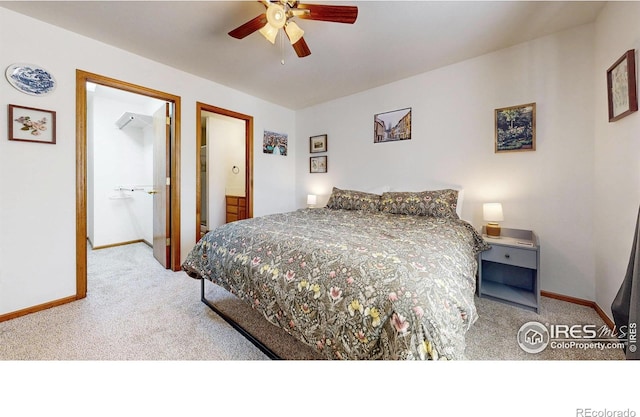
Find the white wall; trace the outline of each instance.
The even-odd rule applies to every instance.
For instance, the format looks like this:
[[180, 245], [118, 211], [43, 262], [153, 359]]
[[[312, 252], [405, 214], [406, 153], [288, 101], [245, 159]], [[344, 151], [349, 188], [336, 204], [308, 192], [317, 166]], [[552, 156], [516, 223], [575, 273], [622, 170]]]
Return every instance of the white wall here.
[[611, 304], [625, 275], [629, 259], [640, 202], [640, 112], [633, 113], [615, 122], [608, 122], [606, 70], [629, 49], [636, 49], [636, 80], [640, 63], [640, 2], [609, 2], [601, 12], [596, 22], [594, 81], [596, 105], [593, 117], [595, 121], [595, 189], [594, 208], [596, 276], [596, 302], [612, 317], [610, 310]]
[[[207, 118], [208, 188], [208, 226], [209, 230], [226, 223], [226, 208], [225, 195], [245, 196], [245, 121], [227, 116], [212, 113]], [[232, 166], [238, 166], [239, 174], [233, 174]]]
[[[299, 150], [297, 159], [296, 202], [302, 208], [308, 193], [319, 194], [319, 205], [325, 202], [332, 187], [366, 189], [384, 184], [400, 188], [413, 188], [433, 183], [462, 185], [466, 191], [462, 217], [478, 228], [482, 225], [481, 206], [484, 201], [501, 201], [504, 208], [504, 227], [533, 229], [539, 234], [541, 246], [541, 286], [543, 290], [593, 300], [595, 295], [593, 228], [593, 91], [592, 82], [594, 26], [586, 25], [340, 99], [298, 111], [296, 136]], [[530, 102], [537, 102], [537, 151], [494, 154], [494, 109]], [[373, 144], [373, 114], [412, 107], [412, 140]], [[309, 174], [309, 136], [328, 133], [328, 174]]]
[[[7, 68], [11, 63], [26, 62], [42, 66], [49, 70], [59, 82], [54, 94], [43, 97], [28, 96], [11, 87], [4, 79], [0, 80], [0, 106], [14, 104], [57, 111], [57, 145], [48, 145], [0, 140], [0, 315], [75, 295], [76, 290], [75, 237], [75, 75], [79, 69], [180, 96], [182, 101], [181, 128], [181, 254], [183, 259], [196, 242], [195, 229], [196, 137], [194, 121], [197, 101], [254, 116], [254, 215], [261, 215], [294, 208], [295, 145], [288, 148], [291, 156], [284, 158], [271, 158], [261, 152], [263, 129], [290, 133], [292, 139], [295, 125], [295, 112], [220, 85], [5, 9], [0, 7], [0, 68]], [[7, 132], [6, 118], [0, 117], [0, 132]], [[19, 42], [12, 41], [18, 32]]]

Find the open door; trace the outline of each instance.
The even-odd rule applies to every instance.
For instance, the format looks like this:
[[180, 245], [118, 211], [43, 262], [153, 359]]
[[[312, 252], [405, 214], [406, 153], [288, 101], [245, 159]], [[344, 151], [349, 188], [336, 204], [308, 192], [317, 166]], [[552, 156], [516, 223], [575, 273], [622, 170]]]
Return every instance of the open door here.
[[154, 113], [153, 118], [154, 141], [153, 148], [153, 176], [154, 180], [153, 187], [153, 254], [157, 261], [166, 268], [170, 268], [171, 263], [170, 228], [170, 216], [167, 209], [171, 206], [170, 183], [170, 179], [169, 175], [171, 162], [167, 151], [169, 144], [171, 132], [170, 113], [170, 108], [169, 103], [166, 103]]
[[[181, 98], [171, 94], [77, 69], [76, 74], [76, 255], [76, 295], [73, 299], [81, 299], [87, 297], [87, 159], [88, 155], [87, 144], [87, 83], [94, 83], [159, 99], [169, 103], [170, 111], [163, 109], [165, 116], [164, 129], [165, 135], [164, 146], [169, 155], [164, 154], [165, 179], [164, 186], [157, 189], [165, 192], [163, 201], [166, 207], [167, 198], [171, 202], [166, 211], [158, 211], [164, 213], [165, 235], [164, 260], [162, 264], [177, 272], [181, 269], [180, 240], [181, 233], [180, 214], [180, 178]], [[171, 114], [171, 125], [166, 124], [166, 113]], [[166, 246], [166, 236], [171, 236], [170, 247]], [[170, 178], [170, 185], [167, 186], [166, 177]], [[171, 168], [167, 170], [167, 163], [171, 163]], [[171, 145], [167, 148], [167, 140]], [[43, 305], [45, 309], [51, 306]], [[171, 256], [167, 256], [167, 249]]]
[[[241, 206], [244, 211], [244, 218], [253, 218], [253, 117], [248, 115], [206, 104], [197, 101], [196, 106], [196, 148], [196, 156], [197, 166], [201, 166], [203, 160], [207, 171], [211, 170], [213, 164], [205, 153], [211, 152], [210, 145], [207, 140], [209, 114], [242, 121], [244, 125], [244, 172], [238, 168], [241, 164], [229, 168], [226, 172], [244, 176], [244, 200], [242, 205], [238, 202], [238, 208], [233, 212], [237, 214]], [[203, 185], [208, 187], [202, 176], [203, 171], [202, 166], [196, 178], [196, 243], [204, 234], [202, 218], [206, 218], [208, 223], [212, 218], [207, 212], [208, 202], [211, 198], [210, 194], [203, 191]], [[207, 176], [211, 175], [207, 172]]]

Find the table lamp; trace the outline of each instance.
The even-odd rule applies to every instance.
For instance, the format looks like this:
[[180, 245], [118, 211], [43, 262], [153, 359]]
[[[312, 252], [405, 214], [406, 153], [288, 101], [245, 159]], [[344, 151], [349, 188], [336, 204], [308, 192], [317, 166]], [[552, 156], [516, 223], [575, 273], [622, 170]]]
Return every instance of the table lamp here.
[[317, 202], [317, 196], [312, 194], [309, 194], [307, 197], [307, 204], [308, 208], [314, 208]]
[[485, 227], [487, 236], [493, 238], [500, 238], [501, 228], [498, 222], [502, 221], [504, 220], [502, 207], [501, 203], [483, 203], [483, 216], [484, 220], [488, 222]]

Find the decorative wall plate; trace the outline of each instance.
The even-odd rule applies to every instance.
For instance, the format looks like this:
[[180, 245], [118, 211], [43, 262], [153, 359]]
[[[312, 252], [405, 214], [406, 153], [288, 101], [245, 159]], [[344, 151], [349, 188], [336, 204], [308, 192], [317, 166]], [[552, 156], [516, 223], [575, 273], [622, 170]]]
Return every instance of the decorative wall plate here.
[[5, 73], [7, 79], [11, 85], [20, 91], [27, 94], [37, 96], [43, 96], [53, 92], [57, 84], [53, 76], [47, 71], [39, 66], [30, 64], [17, 63], [9, 66]]

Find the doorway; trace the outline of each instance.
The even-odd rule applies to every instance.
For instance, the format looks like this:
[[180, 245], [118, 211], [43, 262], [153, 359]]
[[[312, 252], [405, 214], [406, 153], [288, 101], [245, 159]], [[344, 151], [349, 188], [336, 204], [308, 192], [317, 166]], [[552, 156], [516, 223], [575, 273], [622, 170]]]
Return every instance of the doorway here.
[[[87, 236], [90, 246], [94, 250], [140, 242], [154, 248], [154, 257], [163, 267], [167, 268], [167, 258], [164, 239], [157, 239], [166, 233], [158, 228], [155, 222], [166, 224], [165, 198], [159, 198], [158, 194], [165, 190], [156, 186], [166, 175], [166, 108], [169, 103], [153, 98], [101, 85], [89, 83], [87, 87], [87, 230]], [[154, 175], [158, 175], [161, 179], [154, 179]]]
[[152, 118], [155, 141], [153, 145], [154, 151], [153, 160], [154, 172], [153, 184], [148, 184], [150, 189], [136, 191], [147, 191], [153, 198], [154, 213], [160, 213], [161, 221], [153, 224], [153, 247], [158, 239], [162, 244], [156, 257], [165, 267], [176, 271], [180, 269], [180, 181], [179, 176], [180, 160], [180, 97], [87, 72], [76, 70], [76, 251], [76, 298], [86, 298], [87, 286], [87, 245], [88, 229], [87, 225], [88, 187], [87, 162], [89, 156], [87, 134], [89, 112], [87, 108], [87, 83], [103, 86], [159, 100], [165, 103]]
[[197, 134], [196, 165], [199, 169], [196, 178], [196, 242], [200, 239], [206, 232], [226, 222], [253, 217], [253, 117], [217, 107], [198, 102], [196, 106], [196, 130]]

